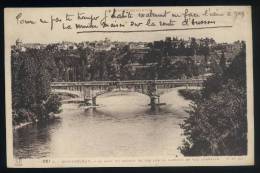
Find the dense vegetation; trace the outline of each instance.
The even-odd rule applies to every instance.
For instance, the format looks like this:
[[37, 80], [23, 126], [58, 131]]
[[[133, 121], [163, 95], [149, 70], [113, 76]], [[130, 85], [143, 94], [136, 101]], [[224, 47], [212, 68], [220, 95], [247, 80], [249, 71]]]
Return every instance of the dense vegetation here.
[[179, 92], [179, 94], [184, 97], [184, 98], [189, 100], [193, 100], [195, 101], [196, 99], [200, 99], [201, 97], [201, 91], [196, 89], [181, 89], [177, 91]]
[[[216, 50], [225, 50], [225, 48], [216, 46], [212, 48], [208, 45], [216, 42], [212, 39], [207, 38], [204, 40], [205, 44], [197, 44], [194, 37], [191, 40], [190, 46], [184, 45], [187, 43], [183, 40], [175, 39], [171, 41], [156, 41], [153, 43], [147, 43], [149, 48], [145, 50], [131, 49], [129, 45], [122, 45], [110, 50], [104, 51], [97, 51], [97, 48], [84, 47], [78, 46], [78, 48], [73, 50], [64, 50], [55, 48], [55, 45], [50, 44], [45, 49], [54, 60], [54, 64], [56, 67], [57, 73], [53, 75], [53, 80], [58, 81], [76, 81], [99, 80], [111, 80], [152, 79], [156, 78], [163, 79], [173, 79], [197, 76], [204, 73], [206, 68], [209, 68], [213, 72], [217, 70], [216, 63], [208, 64], [210, 58], [210, 54]], [[204, 57], [203, 63], [197, 65], [193, 57], [195, 54], [201, 57]]]
[[205, 156], [210, 155], [247, 155], [247, 121], [246, 82], [246, 61], [245, 46], [243, 46], [242, 50], [235, 58], [229, 68], [222, 67], [221, 71], [208, 79], [205, 83], [200, 96], [192, 101], [195, 101], [191, 106], [191, 110], [189, 111], [190, 117], [187, 118], [181, 126], [184, 130], [184, 134], [186, 137], [183, 144], [179, 149], [186, 156], [197, 156], [201, 155]]
[[12, 68], [12, 97], [13, 119], [13, 124], [18, 125], [24, 122], [31, 122], [48, 120], [51, 112], [56, 113], [60, 111], [59, 108], [61, 104], [59, 97], [50, 93], [50, 83], [52, 76], [54, 68], [53, 67], [53, 60], [47, 55], [43, 51], [35, 50], [28, 50], [30, 51], [15, 53], [14, 51], [12, 54], [12, 58], [11, 62]]
[[202, 65], [197, 65], [191, 57], [187, 56], [183, 57], [179, 60], [174, 56], [165, 56], [160, 54], [160, 50], [151, 50], [150, 52], [143, 54], [139, 54], [131, 51], [126, 47], [119, 50], [115, 50], [98, 52], [94, 52], [90, 50], [85, 49], [81, 50], [75, 50], [71, 51], [63, 50], [51, 53], [54, 63], [57, 73], [53, 74], [53, 80], [58, 81], [77, 81], [100, 80], [130, 80], [134, 79], [138, 80], [147, 79], [153, 79], [157, 78], [162, 79], [175, 79], [185, 77], [183, 76], [190, 77], [197, 76], [205, 71], [205, 67]]

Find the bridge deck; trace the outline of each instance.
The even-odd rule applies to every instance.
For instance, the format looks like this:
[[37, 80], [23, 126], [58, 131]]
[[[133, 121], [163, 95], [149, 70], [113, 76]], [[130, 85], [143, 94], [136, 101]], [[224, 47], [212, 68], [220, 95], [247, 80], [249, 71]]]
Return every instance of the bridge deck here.
[[157, 85], [176, 84], [201, 84], [206, 80], [204, 79], [186, 79], [182, 80], [136, 80], [118, 81], [94, 81], [76, 82], [53, 82], [52, 81], [51, 86], [55, 87], [56, 86], [101, 86], [120, 85], [146, 85], [150, 83], [153, 83]]

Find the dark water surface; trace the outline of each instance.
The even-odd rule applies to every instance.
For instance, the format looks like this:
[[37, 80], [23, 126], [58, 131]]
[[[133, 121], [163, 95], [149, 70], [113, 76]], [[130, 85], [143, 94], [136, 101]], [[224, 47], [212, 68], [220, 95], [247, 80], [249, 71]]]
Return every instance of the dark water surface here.
[[62, 107], [63, 111], [60, 115], [62, 120], [43, 125], [33, 125], [19, 129], [14, 132], [14, 156], [21, 158], [35, 158], [50, 157], [54, 158], [65, 157], [108, 157], [155, 156], [175, 156], [180, 154], [177, 149], [181, 144], [183, 138], [181, 135], [182, 132], [179, 125], [188, 114], [183, 110], [187, 109], [189, 102], [178, 95], [176, 87], [170, 92], [161, 96], [161, 102], [168, 103], [157, 111], [151, 111], [148, 105], [149, 101], [149, 97], [136, 93], [131, 93], [111, 96], [107, 95], [97, 98], [98, 104], [104, 105], [104, 107], [87, 110], [81, 109], [75, 104], [64, 104]]

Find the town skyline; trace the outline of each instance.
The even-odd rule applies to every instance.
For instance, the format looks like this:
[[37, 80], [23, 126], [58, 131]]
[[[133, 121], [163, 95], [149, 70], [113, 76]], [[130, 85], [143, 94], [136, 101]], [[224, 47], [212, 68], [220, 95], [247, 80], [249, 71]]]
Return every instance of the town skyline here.
[[74, 43], [78, 44], [86, 42], [92, 43], [93, 42], [102, 42], [108, 40], [109, 40], [109, 42], [129, 43], [152, 43], [158, 41], [165, 41], [165, 39], [170, 37], [171, 39], [176, 38], [179, 40], [189, 41], [191, 38], [195, 38], [197, 40], [209, 39], [213, 39], [215, 42], [219, 44], [224, 43], [231, 44], [238, 41], [245, 41], [245, 39], [238, 38], [231, 41], [230, 40], [224, 41], [217, 41], [219, 40], [213, 37], [209, 37], [205, 36], [199, 37], [192, 36], [182, 37], [178, 35], [165, 35], [165, 36], [160, 38], [148, 41], [140, 40], [118, 40], [108, 37], [104, 37], [99, 39], [87, 40], [70, 40], [58, 40], [50, 42], [44, 42], [36, 41], [38, 42], [32, 41], [28, 41], [27, 39], [23, 39], [19, 37], [18, 37], [13, 41], [12, 45], [15, 45], [17, 41], [18, 40], [22, 42], [24, 44], [39, 44], [46, 45], [50, 44], [69, 43]]

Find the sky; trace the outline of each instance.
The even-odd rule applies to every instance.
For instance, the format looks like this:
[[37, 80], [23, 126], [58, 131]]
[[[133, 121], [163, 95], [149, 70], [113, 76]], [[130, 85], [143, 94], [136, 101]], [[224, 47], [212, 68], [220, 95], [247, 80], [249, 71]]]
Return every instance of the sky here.
[[66, 41], [78, 42], [87, 41], [103, 40], [108, 37], [112, 41], [124, 41], [128, 42], [132, 41], [137, 42], [141, 41], [148, 42], [152, 42], [156, 40], [163, 40], [167, 37], [175, 37], [187, 39], [190, 37], [201, 38], [209, 37], [214, 39], [218, 42], [233, 42], [239, 40], [245, 40], [246, 35], [240, 34], [236, 34], [238, 30], [231, 28], [226, 28], [224, 29], [220, 28], [215, 29], [206, 29], [194, 30], [172, 31], [166, 31], [141, 33], [135, 32], [137, 33], [87, 33], [77, 34], [73, 32], [64, 34], [65, 33], [60, 33], [55, 31], [53, 32], [51, 31], [47, 33], [37, 32], [38, 31], [27, 32], [20, 34], [16, 33], [13, 37], [14, 38], [12, 42], [19, 38], [25, 43], [52, 43]]

